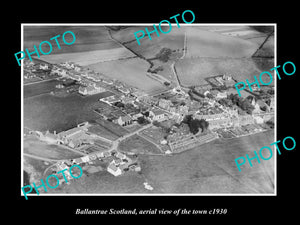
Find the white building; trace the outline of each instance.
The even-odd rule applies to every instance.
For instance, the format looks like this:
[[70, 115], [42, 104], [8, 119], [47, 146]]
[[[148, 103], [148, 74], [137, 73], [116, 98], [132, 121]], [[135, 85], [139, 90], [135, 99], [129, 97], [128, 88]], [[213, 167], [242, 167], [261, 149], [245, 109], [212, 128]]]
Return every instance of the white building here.
[[164, 111], [156, 109], [152, 110], [149, 112], [149, 118], [153, 121], [162, 121], [165, 117]]
[[92, 95], [97, 94], [103, 92], [104, 92], [107, 90], [103, 88], [98, 85], [94, 84], [93, 86], [86, 86], [88, 87], [80, 86], [79, 89], [79, 93], [83, 95]]
[[48, 64], [40, 64], [39, 68], [43, 70], [47, 70], [48, 68]]
[[111, 162], [107, 168], [107, 171], [115, 176], [118, 176], [122, 174], [122, 170], [118, 167], [116, 166], [114, 161], [112, 162]]

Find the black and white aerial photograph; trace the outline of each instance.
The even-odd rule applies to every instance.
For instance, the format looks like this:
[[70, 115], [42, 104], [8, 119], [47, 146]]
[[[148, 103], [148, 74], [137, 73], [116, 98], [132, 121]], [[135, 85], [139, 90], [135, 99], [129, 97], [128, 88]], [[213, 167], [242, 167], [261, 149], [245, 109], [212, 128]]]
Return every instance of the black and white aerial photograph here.
[[[16, 68], [20, 65], [22, 77], [22, 171], [21, 178], [22, 196], [29, 200], [37, 196], [118, 195], [204, 195], [274, 196], [276, 192], [276, 154], [268, 151], [264, 146], [274, 149], [276, 118], [276, 82], [281, 82], [273, 69], [276, 65], [276, 23], [256, 24], [225, 24], [209, 23], [205, 24], [180, 22], [180, 27], [173, 21], [159, 25], [156, 20], [156, 25], [146, 23], [124, 24], [79, 24], [65, 23], [59, 24], [21, 23], [22, 47], [16, 57]], [[291, 66], [286, 64], [286, 71], [291, 70]], [[269, 72], [260, 76], [265, 71]]]

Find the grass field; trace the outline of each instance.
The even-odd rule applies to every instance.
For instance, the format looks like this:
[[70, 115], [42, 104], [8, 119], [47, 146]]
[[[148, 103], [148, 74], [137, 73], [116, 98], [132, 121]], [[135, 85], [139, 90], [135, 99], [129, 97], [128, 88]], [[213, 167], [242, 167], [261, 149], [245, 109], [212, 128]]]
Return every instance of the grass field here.
[[274, 35], [273, 35], [268, 38], [268, 39], [264, 44], [253, 56], [258, 57], [274, 57]]
[[259, 164], [254, 161], [252, 169], [247, 163], [243, 166], [241, 172], [238, 171], [234, 159], [247, 154], [254, 155], [253, 151], [258, 150], [263, 146], [267, 146], [274, 141], [274, 135], [271, 131], [236, 139], [225, 141], [217, 140], [177, 155], [170, 157], [148, 156], [144, 155], [140, 157], [142, 161], [142, 171], [149, 182], [154, 188], [155, 192], [162, 193], [274, 193], [274, 157], [267, 161], [263, 161]]
[[142, 137], [138, 135], [134, 135], [126, 139], [119, 144], [119, 148], [121, 151], [139, 153], [161, 153], [159, 149], [157, 149], [157, 147]]
[[251, 57], [255, 50], [260, 46], [256, 44], [249, 41], [234, 37], [219, 34], [215, 32], [211, 32], [193, 28], [195, 27], [185, 27], [187, 36], [187, 53], [186, 57], [235, 57], [233, 58], [240, 57]]
[[81, 157], [83, 155], [68, 150], [65, 148], [55, 145], [50, 145], [44, 142], [40, 141], [37, 138], [33, 137], [29, 137], [31, 138], [26, 138], [24, 141], [24, 153], [28, 153], [29, 154], [43, 157], [53, 159], [65, 159]]
[[120, 137], [129, 133], [126, 129], [119, 125], [109, 121], [105, 120], [101, 118], [100, 118], [96, 120], [97, 124], [101, 125], [103, 127], [112, 133], [119, 137]]
[[24, 98], [26, 98], [42, 94], [49, 93], [52, 91], [53, 91], [57, 88], [54, 87], [61, 82], [57, 80], [50, 80], [48, 81], [40, 82], [35, 84], [31, 84], [24, 86], [23, 91], [24, 89]]
[[[34, 51], [33, 44], [38, 48], [40, 43], [43, 41], [50, 41], [53, 47], [52, 51], [49, 56], [53, 54], [72, 53], [77, 52], [81, 52], [95, 50], [100, 50], [120, 47], [118, 44], [111, 40], [105, 27], [103, 26], [47, 26], [44, 25], [40, 26], [24, 26], [24, 49], [28, 48], [29, 52]], [[67, 31], [71, 31], [75, 34], [76, 40], [73, 45], [67, 45], [63, 42], [62, 37], [63, 33]], [[58, 49], [55, 40], [50, 40], [53, 36], [61, 35], [57, 39], [62, 49]], [[67, 42], [71, 42], [73, 39], [71, 34], [66, 34], [65, 38]], [[47, 44], [43, 44], [42, 48], [44, 52], [48, 52], [49, 48]]]
[[85, 66], [96, 63], [114, 60], [127, 58], [136, 56], [131, 52], [123, 47], [119, 47], [117, 48], [108, 49], [102, 50], [88, 51], [72, 53], [53, 54], [51, 55], [43, 55], [40, 57], [41, 59], [51, 63], [59, 63], [69, 61], [73, 62], [79, 64], [77, 65]]
[[[226, 73], [226, 74], [230, 74], [238, 81], [244, 81], [244, 83], [246, 79], [253, 82], [254, 80], [254, 74], [259, 80], [259, 74], [264, 71], [268, 71], [272, 68], [274, 64], [273, 59], [265, 59], [239, 58], [195, 58], [191, 59], [185, 59], [178, 61], [175, 65], [179, 78], [182, 84], [186, 86], [201, 85], [207, 84], [205, 78]], [[262, 78], [265, 83], [268, 83], [270, 78], [266, 75], [262, 76]], [[274, 85], [274, 78], [272, 83]]]
[[[142, 167], [141, 175], [136, 173], [128, 173], [119, 177], [115, 177], [105, 171], [102, 171], [84, 176], [68, 185], [62, 185], [58, 188], [49, 190], [50, 192], [61, 193], [88, 193], [92, 194], [113, 193], [145, 193], [154, 194], [159, 193], [176, 194], [216, 194], [214, 193], [241, 194], [269, 194], [274, 193], [274, 157], [267, 161], [263, 161], [259, 164], [254, 159], [252, 168], [247, 163], [241, 167], [242, 171], [238, 172], [234, 159], [238, 157], [245, 156], [245, 154], [254, 155], [253, 151], [258, 150], [263, 146], [267, 146], [274, 141], [274, 136], [273, 131], [270, 131], [258, 134], [226, 141], [218, 140], [195, 148], [189, 151], [169, 157], [163, 156], [157, 156], [139, 155], [139, 159]], [[143, 183], [146, 180], [155, 190], [149, 191], [144, 188]]]
[[92, 124], [94, 125], [90, 127], [89, 126], [88, 131], [97, 135], [108, 139], [114, 141], [112, 140], [116, 140], [119, 136], [113, 133], [104, 127], [99, 125], [95, 123], [96, 124]]
[[101, 107], [101, 103], [97, 100], [102, 97], [107, 97], [113, 94], [110, 92], [104, 92], [102, 93], [85, 97], [83, 97], [77, 94], [72, 94], [65, 97], [58, 97], [47, 94], [42, 95], [30, 98], [24, 99], [24, 126], [34, 130], [38, 130], [43, 131], [49, 130], [53, 132], [55, 130], [58, 132], [71, 128], [75, 126], [79, 123], [96, 119], [100, 117], [100, 116], [92, 110]]
[[[177, 26], [172, 26], [172, 30], [167, 34], [162, 34], [161, 32], [159, 37], [155, 34], [157, 33], [152, 33], [151, 36], [152, 40], [150, 40], [146, 33], [144, 38], [140, 39], [141, 45], [138, 45], [137, 41], [129, 42], [131, 43], [126, 44], [127, 47], [131, 49], [135, 52], [143, 56], [148, 59], [153, 58], [154, 58], [157, 53], [164, 47], [169, 48], [172, 50], [182, 49], [184, 46], [184, 32], [181, 28], [177, 28]], [[153, 28], [149, 27], [149, 31], [153, 30]]]
[[132, 58], [134, 59], [129, 59], [99, 63], [89, 65], [89, 69], [90, 68], [97, 72], [100, 72], [111, 78], [114, 78], [120, 81], [132, 86], [137, 87], [149, 93], [154, 91], [167, 89], [159, 82], [155, 81], [147, 76], [146, 73], [150, 65], [145, 61], [137, 58]]
[[[48, 55], [40, 54], [40, 59], [52, 63], [59, 63], [67, 61], [71, 61], [83, 66], [99, 62], [136, 56], [134, 54], [114, 41], [110, 38], [108, 32], [104, 26], [24, 26], [24, 48], [28, 48], [30, 52], [34, 51], [34, 44], [38, 48], [40, 43], [43, 41], [49, 41], [52, 45], [52, 52]], [[62, 39], [62, 34], [67, 31], [71, 31], [75, 34], [76, 40], [72, 45], [66, 45]], [[61, 49], [58, 48], [54, 40], [50, 41], [49, 39], [59, 34], [61, 35], [58, 39]], [[50, 49], [49, 45], [45, 44], [41, 46], [44, 52], [48, 52]], [[69, 34], [65, 36], [66, 41], [70, 43], [73, 39], [72, 35]], [[33, 57], [38, 58], [35, 54]]]

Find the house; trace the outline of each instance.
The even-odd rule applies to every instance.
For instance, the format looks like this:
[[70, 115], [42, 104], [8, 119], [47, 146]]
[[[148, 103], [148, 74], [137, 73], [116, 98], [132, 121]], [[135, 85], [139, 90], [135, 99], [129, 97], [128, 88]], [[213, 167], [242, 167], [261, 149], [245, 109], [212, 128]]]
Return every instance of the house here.
[[107, 84], [112, 85], [113, 83], [113, 81], [107, 78], [102, 78], [102, 82]]
[[88, 155], [81, 157], [82, 162], [84, 163], [85, 162], [89, 162], [90, 160]]
[[85, 133], [84, 132], [82, 128], [80, 127], [76, 127], [71, 129], [70, 129], [66, 131], [63, 131], [58, 134], [61, 138], [69, 139], [76, 135], [81, 134]]
[[136, 120], [141, 117], [144, 117], [142, 113], [136, 113], [138, 114], [133, 114], [132, 117], [133, 120]]
[[76, 148], [81, 146], [83, 142], [81, 141], [83, 140], [77, 139], [73, 139], [68, 142], [68, 146], [72, 148]]
[[260, 116], [253, 116], [255, 123], [259, 124], [263, 124], [264, 123], [264, 119]]
[[75, 66], [74, 69], [75, 71], [80, 72], [81, 70], [81, 68], [77, 66]]
[[40, 64], [39, 68], [43, 70], [48, 70], [48, 64]]
[[55, 130], [53, 134], [48, 131], [47, 130], [44, 136], [41, 132], [37, 132], [38, 136], [39, 134], [40, 140], [41, 140], [46, 142], [50, 144], [58, 144], [60, 141], [58, 135], [57, 136]]
[[227, 98], [227, 93], [225, 92], [218, 92], [216, 96], [214, 96], [218, 99]]
[[116, 157], [122, 160], [126, 158], [127, 158], [126, 155], [120, 152], [118, 152], [115, 154], [115, 158]]
[[107, 151], [102, 153], [104, 154], [103, 155], [105, 158], [111, 156], [111, 152]]
[[115, 176], [118, 176], [122, 174], [122, 170], [120, 168], [116, 166], [114, 162], [111, 162], [107, 168], [107, 171]]
[[83, 95], [92, 95], [106, 91], [105, 89], [98, 85], [94, 84], [93, 86], [89, 86], [85, 87], [86, 86], [80, 86], [79, 89], [79, 93]]
[[117, 89], [124, 94], [129, 94], [130, 92], [131, 91], [127, 88], [125, 87], [121, 87]]
[[173, 105], [171, 101], [169, 100], [163, 99], [159, 99], [158, 106], [164, 109], [169, 110], [172, 105]]
[[81, 158], [77, 158], [73, 160], [74, 164], [79, 164], [83, 163], [83, 162]]
[[124, 116], [120, 116], [116, 121], [119, 125], [124, 126], [126, 126], [132, 123], [132, 118], [130, 116], [126, 115]]
[[158, 109], [154, 109], [150, 111], [149, 114], [149, 118], [153, 121], [162, 121], [165, 117], [164, 111]]
[[118, 159], [114, 159], [113, 162], [116, 166], [121, 165], [119, 164], [123, 161], [121, 159], [117, 158]]
[[113, 96], [109, 96], [104, 98], [102, 98], [98, 100], [106, 103], [110, 105], [112, 105], [117, 102], [120, 102], [121, 100], [121, 98], [115, 95], [111, 95]]
[[183, 114], [181, 115], [186, 115], [188, 113], [189, 109], [190, 108], [186, 105], [180, 105], [178, 108], [178, 113]]
[[232, 80], [232, 76], [224, 74], [222, 77], [223, 80], [227, 80], [228, 81]]
[[104, 158], [104, 152], [97, 152], [96, 155], [98, 158]]
[[134, 99], [133, 99], [129, 97], [125, 97], [125, 96], [121, 98], [122, 103], [126, 105], [127, 104], [134, 104]]

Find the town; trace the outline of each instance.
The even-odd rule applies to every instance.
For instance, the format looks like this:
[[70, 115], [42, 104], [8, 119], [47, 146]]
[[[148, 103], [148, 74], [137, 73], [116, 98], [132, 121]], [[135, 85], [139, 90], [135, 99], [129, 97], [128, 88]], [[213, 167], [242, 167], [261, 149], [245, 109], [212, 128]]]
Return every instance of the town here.
[[[94, 122], [87, 121], [79, 124], [71, 129], [59, 132], [51, 132], [31, 131], [23, 135], [32, 135], [49, 144], [59, 145], [86, 154], [82, 157], [62, 160], [52, 165], [45, 173], [49, 174], [69, 168], [73, 165], [83, 165], [106, 163], [108, 172], [114, 176], [120, 176], [128, 172], [138, 172], [142, 170], [138, 157], [139, 152], [123, 152], [118, 149], [120, 143], [126, 139], [135, 135], [145, 139], [157, 147], [161, 153], [147, 153], [157, 155], [172, 155], [181, 153], [197, 146], [210, 142], [219, 138], [228, 139], [249, 135], [265, 131], [274, 127], [274, 87], [270, 86], [259, 89], [254, 85], [252, 86], [253, 92], [246, 97], [239, 97], [234, 91], [235, 81], [229, 73], [207, 77], [208, 85], [196, 86], [189, 88], [175, 87], [156, 95], [150, 95], [143, 91], [79, 65], [71, 62], [66, 62], [58, 64], [52, 64], [41, 61], [34, 62], [24, 59], [24, 83], [42, 82], [49, 79], [54, 79], [60, 81], [55, 90], [51, 94], [62, 97], [72, 93], [77, 93], [83, 97], [109, 91], [111, 95], [98, 99], [101, 107], [93, 111], [102, 117]], [[117, 130], [122, 133], [112, 138], [100, 128], [107, 125], [112, 131]], [[150, 185], [144, 184], [147, 189], [153, 189]]]

